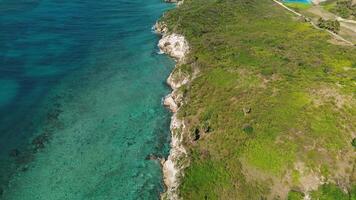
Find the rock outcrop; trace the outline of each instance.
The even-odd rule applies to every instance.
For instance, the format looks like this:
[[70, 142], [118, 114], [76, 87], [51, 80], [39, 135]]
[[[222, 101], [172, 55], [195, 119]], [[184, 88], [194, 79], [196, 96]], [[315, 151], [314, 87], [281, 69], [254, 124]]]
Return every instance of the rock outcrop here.
[[[167, 80], [168, 85], [170, 85], [173, 90], [171, 94], [167, 95], [164, 100], [164, 105], [168, 107], [173, 113], [170, 126], [171, 134], [171, 149], [167, 160], [162, 160], [162, 164], [164, 177], [164, 182], [166, 186], [166, 191], [160, 196], [163, 199], [175, 200], [180, 198], [177, 193], [177, 189], [179, 185], [179, 178], [182, 174], [182, 170], [186, 165], [182, 161], [187, 159], [187, 153], [182, 143], [184, 131], [185, 129], [184, 120], [178, 118], [177, 113], [180, 107], [183, 103], [183, 95], [179, 92], [179, 88], [183, 85], [188, 83], [189, 79], [186, 77], [175, 78], [175, 69], [170, 75]], [[163, 23], [156, 23], [155, 28], [155, 32], [163, 36], [158, 43], [158, 46], [162, 52], [167, 54], [176, 60], [176, 68], [185, 62], [185, 58], [189, 50], [189, 46], [184, 36], [174, 33], [169, 33], [167, 26]]]
[[165, 2], [170, 3], [178, 3], [178, 5], [182, 4], [184, 0], [165, 0]]
[[[183, 62], [182, 58], [183, 60], [184, 58], [186, 53], [188, 52], [189, 48], [188, 44], [184, 37], [184, 36], [177, 34], [174, 33], [170, 34], [164, 34], [162, 38], [159, 42], [158, 45], [161, 51], [169, 55], [173, 58], [178, 62]], [[163, 28], [163, 30], [166, 30], [168, 28]]]

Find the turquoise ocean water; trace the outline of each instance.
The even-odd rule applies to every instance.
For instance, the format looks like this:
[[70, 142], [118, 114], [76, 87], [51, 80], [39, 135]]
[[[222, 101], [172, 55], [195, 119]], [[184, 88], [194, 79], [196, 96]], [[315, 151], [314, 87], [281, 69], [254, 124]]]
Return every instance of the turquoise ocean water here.
[[21, 200], [132, 199], [157, 199], [163, 189], [161, 169], [157, 160], [148, 159], [150, 155], [167, 156], [169, 145], [169, 113], [161, 104], [161, 98], [170, 91], [164, 82], [173, 67], [173, 61], [163, 55], [158, 55], [156, 45], [158, 38], [151, 31], [152, 26], [165, 10], [170, 9], [173, 5], [165, 4], [160, 0], [107, 0], [103, 1], [85, 0], [0, 0], [0, 195], [0, 199]]
[[301, 3], [310, 4], [311, 2], [311, 0], [284, 0], [284, 2], [289, 3]]

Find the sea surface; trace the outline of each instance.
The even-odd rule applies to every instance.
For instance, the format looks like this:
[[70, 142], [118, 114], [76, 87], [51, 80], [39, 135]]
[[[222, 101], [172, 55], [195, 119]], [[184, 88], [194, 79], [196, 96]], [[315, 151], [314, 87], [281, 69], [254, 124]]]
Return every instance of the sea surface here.
[[311, 4], [312, 0], [283, 0], [284, 2], [289, 3], [298, 3]]
[[156, 46], [159, 37], [152, 32], [151, 27], [164, 11], [174, 6], [158, 0], [0, 0], [0, 199], [13, 200], [55, 200], [98, 199], [102, 200], [157, 199], [163, 190], [162, 175], [159, 162], [153, 158], [167, 156], [169, 149], [169, 129], [170, 113], [161, 105], [161, 100], [171, 90], [166, 86], [165, 81], [173, 67], [173, 61], [166, 56], [157, 54], [158, 50]]

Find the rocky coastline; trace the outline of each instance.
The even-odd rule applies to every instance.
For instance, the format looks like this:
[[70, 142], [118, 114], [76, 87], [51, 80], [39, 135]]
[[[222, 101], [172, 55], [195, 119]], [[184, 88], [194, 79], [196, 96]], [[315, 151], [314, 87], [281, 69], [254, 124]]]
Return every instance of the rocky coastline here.
[[175, 59], [176, 63], [175, 68], [167, 79], [167, 84], [172, 88], [172, 92], [164, 98], [163, 104], [170, 109], [173, 114], [171, 118], [170, 130], [171, 132], [171, 148], [170, 153], [167, 159], [161, 161], [164, 179], [164, 183], [166, 187], [166, 191], [161, 195], [161, 199], [175, 200], [179, 198], [177, 191], [179, 184], [179, 177], [181, 177], [183, 168], [187, 166], [187, 153], [182, 143], [185, 129], [184, 119], [178, 119], [177, 113], [180, 107], [183, 103], [183, 95], [179, 88], [189, 82], [189, 78], [177, 72], [176, 68], [185, 63], [186, 56], [189, 51], [189, 46], [184, 36], [179, 34], [169, 32], [168, 28], [164, 22], [157, 22], [154, 27], [156, 33], [162, 37], [159, 41], [158, 46], [161, 52], [166, 54]]

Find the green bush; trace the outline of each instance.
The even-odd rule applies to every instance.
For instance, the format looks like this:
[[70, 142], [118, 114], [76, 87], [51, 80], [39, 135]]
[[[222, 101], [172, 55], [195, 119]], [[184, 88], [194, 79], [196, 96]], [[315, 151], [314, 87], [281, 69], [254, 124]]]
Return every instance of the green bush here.
[[312, 195], [312, 199], [327, 200], [349, 200], [348, 194], [344, 193], [339, 187], [333, 184], [324, 184], [326, 185], [322, 185], [317, 191], [312, 192], [311, 197]]
[[304, 194], [300, 192], [292, 190], [288, 193], [288, 195], [287, 200], [303, 200], [304, 198]]
[[336, 4], [330, 11], [335, 13], [340, 16], [344, 18], [349, 18], [351, 16], [356, 16], [356, 5], [352, 5], [352, 0], [338, 0], [336, 3]]
[[351, 0], [341, 0], [343, 1], [338, 1], [336, 5], [336, 10], [339, 15], [344, 18], [348, 18], [351, 14], [351, 10], [348, 8], [350, 8]]
[[253, 127], [249, 125], [244, 125], [243, 130], [244, 132], [248, 134], [252, 134], [253, 130]]
[[352, 145], [352, 146], [356, 148], [356, 138], [354, 138], [351, 143]]
[[329, 30], [333, 32], [338, 33], [340, 29], [340, 25], [339, 21], [335, 20], [324, 20], [323, 18], [319, 18], [318, 23], [318, 27]]

